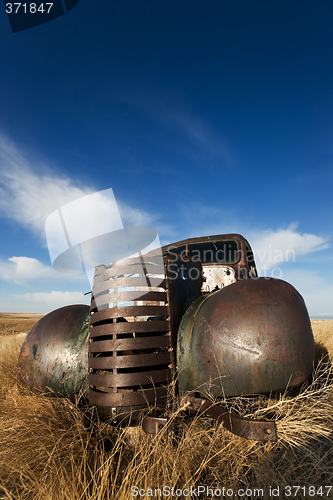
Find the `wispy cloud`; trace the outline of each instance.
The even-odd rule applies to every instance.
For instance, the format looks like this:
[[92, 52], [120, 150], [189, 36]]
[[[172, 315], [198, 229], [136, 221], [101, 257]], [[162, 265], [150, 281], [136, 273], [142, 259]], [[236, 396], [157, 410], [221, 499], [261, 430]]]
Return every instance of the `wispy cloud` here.
[[213, 126], [206, 121], [190, 113], [184, 113], [174, 110], [170, 110], [168, 117], [168, 120], [171, 125], [176, 125], [179, 130], [196, 146], [200, 145], [203, 150], [215, 159], [219, 159], [229, 166], [233, 166], [236, 162], [236, 153], [223, 135], [215, 130]]
[[132, 225], [140, 226], [142, 225], [151, 226], [161, 217], [157, 214], [153, 214], [143, 210], [136, 208], [124, 203], [118, 201], [118, 206], [122, 220], [124, 225]]
[[208, 206], [198, 202], [184, 205], [178, 210], [179, 220], [182, 220], [184, 228], [183, 238], [219, 234], [238, 233], [243, 235], [249, 242], [255, 254], [257, 264], [262, 267], [266, 266], [266, 270], [283, 263], [292, 261], [299, 257], [330, 248], [330, 237], [327, 235], [318, 235], [299, 231], [297, 222], [290, 223], [284, 227], [274, 228], [257, 228], [244, 223], [237, 214], [235, 210], [217, 208], [213, 206]]
[[177, 93], [171, 92], [165, 94], [163, 100], [154, 93], [154, 91], [141, 90], [135, 91], [131, 91], [118, 96], [119, 99], [124, 101], [152, 118], [158, 126], [172, 133], [172, 140], [168, 144], [170, 148], [180, 150], [184, 155], [189, 156], [194, 160], [198, 161], [198, 153], [200, 157], [200, 162], [202, 165], [202, 156], [206, 159], [205, 163], [213, 160], [221, 162], [226, 166], [231, 167], [235, 165], [237, 161], [237, 153], [232, 147], [225, 134], [216, 128], [213, 123], [197, 114], [190, 109], [184, 98]]
[[45, 221], [46, 217], [53, 211], [64, 204], [92, 192], [91, 188], [80, 187], [70, 178], [58, 175], [40, 162], [28, 159], [9, 138], [0, 135], [0, 215], [14, 220], [23, 226], [27, 227], [39, 235], [44, 235]]
[[305, 233], [300, 233], [297, 229], [297, 224], [293, 223], [286, 229], [278, 229], [276, 230], [270, 229], [258, 231], [250, 231], [251, 240], [251, 245], [254, 251], [256, 261], [258, 269], [270, 269], [274, 267], [279, 266], [287, 262], [295, 262], [298, 257], [327, 249], [329, 246], [328, 239], [313, 234]]
[[[166, 238], [170, 238], [173, 240], [177, 238], [178, 230], [175, 225], [170, 224], [163, 222], [163, 215], [160, 213], [151, 213], [147, 211], [133, 207], [120, 201], [118, 204], [119, 209], [122, 220], [125, 226], [147, 226], [155, 228], [158, 232], [161, 237]], [[170, 240], [166, 240], [167, 244]]]
[[65, 279], [63, 274], [55, 271], [52, 267], [43, 265], [38, 259], [22, 256], [17, 257], [16, 256], [8, 258], [7, 260], [0, 260], [0, 279], [7, 282], [14, 283], [23, 286], [30, 286], [37, 283], [44, 286], [50, 286], [51, 283], [62, 281], [88, 286], [86, 275], [82, 273], [80, 274], [68, 274]]
[[[66, 204], [96, 191], [90, 186], [84, 186], [77, 180], [59, 174], [38, 159], [31, 159], [28, 153], [23, 151], [6, 136], [0, 134], [0, 216], [14, 220], [43, 238], [45, 234], [45, 220], [51, 213]], [[144, 225], [151, 226], [159, 222], [162, 216], [155, 213], [151, 213], [118, 200], [117, 201], [124, 225]], [[165, 230], [171, 231], [171, 226], [160, 225]]]

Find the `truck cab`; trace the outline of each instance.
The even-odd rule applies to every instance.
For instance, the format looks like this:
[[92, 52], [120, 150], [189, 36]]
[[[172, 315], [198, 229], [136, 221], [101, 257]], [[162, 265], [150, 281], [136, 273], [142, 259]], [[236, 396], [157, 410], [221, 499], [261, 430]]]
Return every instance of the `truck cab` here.
[[242, 236], [238, 234], [226, 234], [200, 237], [183, 240], [163, 247], [163, 255], [167, 254], [175, 259], [180, 257], [185, 262], [189, 258], [200, 261], [203, 269], [203, 276], [202, 293], [209, 293], [225, 287], [237, 281], [258, 277], [252, 250], [247, 240]]

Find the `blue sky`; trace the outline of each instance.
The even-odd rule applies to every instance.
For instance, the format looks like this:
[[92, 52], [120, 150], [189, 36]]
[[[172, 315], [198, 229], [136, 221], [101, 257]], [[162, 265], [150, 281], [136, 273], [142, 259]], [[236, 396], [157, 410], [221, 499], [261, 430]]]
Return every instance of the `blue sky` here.
[[[46, 243], [44, 224], [48, 215], [62, 205], [88, 193], [112, 188], [121, 210], [124, 223], [149, 225], [157, 229], [162, 243], [173, 242], [187, 237], [238, 232], [248, 239], [256, 253], [258, 267], [262, 273], [272, 274], [293, 284], [305, 298], [311, 317], [333, 317], [332, 192], [333, 178], [333, 3], [328, 0], [307, 1], [219, 0], [204, 1], [146, 0], [81, 0], [70, 12], [48, 23], [13, 34], [4, 7], [0, 9], [0, 287], [0, 312], [47, 312], [64, 305], [89, 301], [83, 294], [91, 289], [86, 276], [62, 274], [52, 269]], [[281, 256], [289, 255], [289, 261], [276, 261]]]

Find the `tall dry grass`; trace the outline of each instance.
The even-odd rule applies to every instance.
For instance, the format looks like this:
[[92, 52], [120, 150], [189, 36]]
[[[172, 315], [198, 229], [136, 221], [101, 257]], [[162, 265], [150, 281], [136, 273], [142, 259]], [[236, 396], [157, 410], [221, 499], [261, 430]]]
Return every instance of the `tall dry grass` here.
[[[279, 498], [284, 498], [285, 486], [303, 486], [302, 490], [291, 489], [292, 498], [314, 498], [309, 486], [323, 487], [333, 485], [333, 385], [330, 360], [326, 353], [333, 355], [333, 321], [313, 323], [313, 327], [317, 345], [317, 358], [326, 355], [318, 364], [311, 383], [297, 393], [282, 395], [277, 398], [240, 398], [225, 402], [244, 415], [277, 420], [278, 439], [276, 443], [261, 443], [245, 440], [229, 433], [221, 426], [215, 426], [209, 418], [182, 419], [171, 415], [172, 425], [169, 433], [156, 436], [147, 435], [139, 428], [116, 428], [98, 421], [94, 411], [67, 400], [32, 394], [17, 382], [16, 375], [18, 353], [23, 339], [23, 335], [0, 336], [0, 497], [6, 499], [60, 500], [127, 500], [135, 497], [131, 495], [131, 486], [138, 486], [147, 492], [138, 498], [151, 498], [155, 488], [166, 486], [181, 489], [206, 485], [212, 488], [228, 488], [236, 499], [238, 489], [248, 490], [245, 498], [274, 498], [269, 494], [270, 488], [280, 487]], [[318, 498], [333, 498], [333, 491], [324, 488]], [[154, 498], [176, 498], [176, 496], [160, 496], [158, 491]], [[253, 491], [262, 488], [264, 496]], [[198, 498], [208, 498], [205, 493]]]

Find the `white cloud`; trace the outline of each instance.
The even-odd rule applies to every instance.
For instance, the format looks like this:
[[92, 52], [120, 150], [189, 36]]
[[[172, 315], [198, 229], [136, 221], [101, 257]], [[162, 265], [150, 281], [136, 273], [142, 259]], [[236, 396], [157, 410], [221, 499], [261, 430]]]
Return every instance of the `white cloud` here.
[[181, 208], [181, 215], [185, 222], [183, 225], [187, 230], [179, 239], [184, 239], [188, 237], [236, 233], [243, 235], [249, 242], [255, 254], [255, 259], [258, 270], [266, 270], [281, 266], [287, 262], [295, 262], [299, 257], [330, 248], [329, 237], [317, 235], [309, 233], [302, 233], [297, 230], [297, 223], [292, 223], [286, 228], [272, 229], [257, 229], [246, 226], [237, 216], [235, 212], [221, 209], [214, 207], [205, 206], [200, 203], [196, 202]]
[[62, 205], [92, 192], [91, 188], [79, 187], [68, 177], [58, 175], [39, 162], [27, 159], [27, 155], [22, 154], [12, 141], [2, 135], [0, 139], [0, 215], [13, 219], [22, 225], [32, 229], [40, 235], [44, 235], [45, 220], [48, 215]]
[[[131, 206], [122, 202], [118, 202], [119, 211], [123, 222], [125, 226], [146, 226], [154, 228], [158, 231], [159, 235], [163, 235], [164, 239], [169, 237], [173, 242], [176, 239], [179, 231], [174, 225], [162, 222], [163, 216], [159, 213], [150, 213], [141, 209], [134, 208]], [[168, 238], [168, 240], [161, 240], [161, 244], [166, 244], [170, 242]]]
[[257, 266], [258, 269], [269, 269], [280, 266], [286, 262], [295, 262], [297, 257], [319, 251], [329, 248], [328, 240], [320, 236], [307, 233], [302, 234], [296, 230], [298, 225], [292, 224], [286, 229], [281, 229], [275, 230], [271, 229], [249, 233], [250, 243], [254, 252]]
[[134, 208], [122, 202], [118, 202], [118, 205], [120, 212], [124, 225], [138, 225], [138, 226], [142, 225], [151, 226], [154, 222], [154, 221], [160, 217], [157, 214], [153, 215], [145, 211]]
[[[56, 228], [55, 234], [48, 235], [48, 243], [56, 243], [49, 246], [50, 254], [55, 246], [58, 251], [59, 244], [64, 249], [68, 248], [68, 234], [72, 245], [99, 235], [107, 234], [126, 225], [142, 225], [149, 226], [160, 217], [131, 206], [126, 203], [120, 203], [122, 221], [120, 217], [116, 200], [114, 199], [112, 189], [95, 192], [89, 187], [79, 185], [72, 179], [59, 175], [39, 162], [28, 158], [28, 152], [23, 153], [6, 137], [0, 134], [0, 215], [14, 220], [23, 226], [33, 231], [44, 239], [45, 231], [45, 220], [53, 222], [51, 229]], [[66, 239], [58, 209], [61, 209], [63, 220], [68, 233]], [[20, 271], [19, 267], [24, 261], [20, 261], [17, 265], [17, 271]], [[53, 220], [56, 214], [58, 218], [55, 225]], [[29, 263], [24, 262], [25, 272]], [[52, 256], [60, 254], [53, 251]], [[37, 269], [39, 274], [43, 270]]]
[[[37, 283], [46, 285], [53, 281], [65, 281], [63, 274], [56, 272], [51, 266], [46, 266], [36, 259], [22, 256], [18, 257], [14, 256], [7, 259], [7, 261], [0, 261], [0, 279], [9, 282], [24, 286], [28, 286], [33, 283]], [[83, 274], [72, 274], [66, 275], [66, 281], [76, 282], [82, 284], [87, 284], [87, 277]]]
[[15, 283], [26, 286], [29, 282], [36, 281], [47, 281], [51, 276], [49, 275], [53, 274], [51, 268], [44, 265], [36, 259], [27, 257], [15, 257], [8, 258], [9, 266], [0, 266], [0, 272], [4, 269], [5, 273], [7, 270], [7, 274], [2, 278], [7, 280], [13, 280]]
[[85, 296], [80, 292], [71, 292], [53, 291], [49, 293], [45, 292], [29, 293], [21, 295], [13, 295], [17, 300], [21, 300], [28, 303], [38, 304], [38, 311], [44, 311], [46, 306], [51, 310], [70, 305], [77, 304], [90, 304], [90, 295]]

